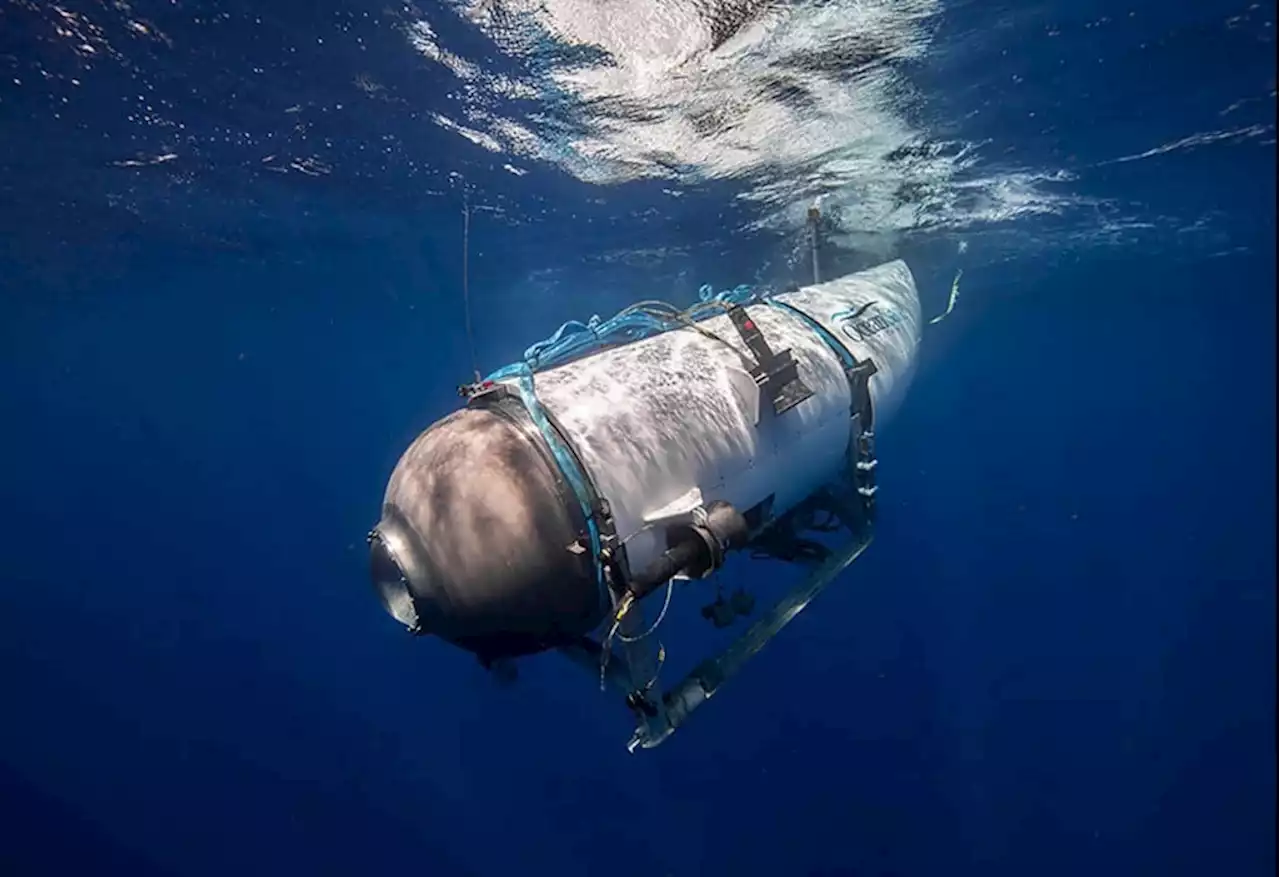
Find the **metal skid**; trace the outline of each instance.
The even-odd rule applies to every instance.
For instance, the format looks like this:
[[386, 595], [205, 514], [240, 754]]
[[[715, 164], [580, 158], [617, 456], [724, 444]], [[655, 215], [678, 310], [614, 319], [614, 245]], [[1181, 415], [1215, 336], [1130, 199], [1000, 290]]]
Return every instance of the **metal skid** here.
[[[807, 574], [721, 652], [700, 662], [678, 683], [664, 691], [654, 676], [643, 689], [637, 687], [636, 677], [626, 649], [619, 650], [587, 636], [560, 651], [597, 677], [603, 685], [623, 694], [638, 724], [626, 748], [633, 753], [637, 748], [650, 749], [662, 744], [778, 633], [797, 616], [869, 547], [872, 542], [876, 487], [874, 483], [874, 433], [860, 429], [861, 415], [854, 415], [849, 469], [840, 483], [820, 492], [804, 505], [758, 529], [744, 550], [797, 563], [807, 568]], [[812, 528], [812, 515], [819, 511], [826, 512], [849, 536], [838, 549], [799, 537], [804, 530]], [[819, 525], [818, 530], [831, 531], [833, 527]]]

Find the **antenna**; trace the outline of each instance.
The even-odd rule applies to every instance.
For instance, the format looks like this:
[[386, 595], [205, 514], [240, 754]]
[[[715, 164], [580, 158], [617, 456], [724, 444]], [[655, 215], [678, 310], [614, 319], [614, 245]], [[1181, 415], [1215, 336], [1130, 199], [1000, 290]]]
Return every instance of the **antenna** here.
[[821, 216], [821, 195], [819, 195], [808, 209], [807, 217], [810, 233], [810, 243], [812, 262], [813, 284], [820, 284], [819, 249], [819, 224]]
[[462, 276], [465, 328], [469, 353], [476, 384], [482, 380], [478, 366], [472, 329], [469, 299], [469, 245], [470, 213], [469, 200], [464, 193], [463, 226]]

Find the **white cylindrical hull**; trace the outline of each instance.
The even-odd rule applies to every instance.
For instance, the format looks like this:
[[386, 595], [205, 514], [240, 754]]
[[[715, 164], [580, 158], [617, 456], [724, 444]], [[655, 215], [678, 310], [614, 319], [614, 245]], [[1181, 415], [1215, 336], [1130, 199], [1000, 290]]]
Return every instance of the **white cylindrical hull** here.
[[912, 376], [921, 327], [920, 306], [913, 277], [904, 262], [899, 261], [774, 297], [781, 305], [757, 302], [746, 309], [773, 351], [791, 350], [801, 380], [814, 395], [779, 415], [760, 409], [757, 387], [739, 354], [751, 355], [728, 316], [715, 316], [697, 324], [724, 343], [692, 329], [680, 329], [597, 353], [535, 375], [536, 393], [544, 408], [554, 416], [602, 498], [608, 500], [632, 570], [643, 567], [666, 547], [662, 523], [706, 501], [725, 500], [744, 512], [771, 498], [770, 513], [780, 515], [835, 478], [848, 462], [851, 392], [841, 359], [812, 324], [818, 323], [860, 361], [870, 359], [878, 368], [869, 385], [877, 427], [892, 415]]

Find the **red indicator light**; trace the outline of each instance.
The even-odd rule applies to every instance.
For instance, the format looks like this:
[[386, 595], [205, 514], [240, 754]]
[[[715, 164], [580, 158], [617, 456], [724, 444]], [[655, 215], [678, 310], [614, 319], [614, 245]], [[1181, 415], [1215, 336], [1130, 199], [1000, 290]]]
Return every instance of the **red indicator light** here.
[[756, 328], [752, 320], [746, 320], [743, 324], [744, 328], [748, 330], [752, 330]]

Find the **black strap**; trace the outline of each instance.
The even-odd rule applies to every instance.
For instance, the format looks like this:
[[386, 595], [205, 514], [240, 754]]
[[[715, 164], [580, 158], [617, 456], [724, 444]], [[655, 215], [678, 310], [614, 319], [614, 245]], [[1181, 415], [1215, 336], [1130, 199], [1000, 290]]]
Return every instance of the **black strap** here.
[[855, 365], [845, 370], [851, 389], [851, 416], [860, 416], [862, 431], [873, 431], [874, 414], [869, 387], [870, 378], [879, 371], [873, 360], [867, 359], [859, 362], [855, 360]]
[[851, 389], [850, 418], [856, 426], [850, 439], [850, 472], [860, 503], [865, 523], [869, 525], [874, 521], [876, 484], [875, 469], [877, 465], [874, 440], [874, 414], [869, 385], [870, 379], [878, 370], [874, 362], [868, 358], [845, 370]]
[[728, 313], [739, 335], [750, 351], [756, 362], [750, 370], [752, 376], [760, 390], [763, 402], [767, 398], [775, 414], [779, 415], [813, 396], [813, 391], [799, 379], [797, 365], [789, 349], [774, 354], [756, 323], [742, 306], [737, 304], [729, 306]]

